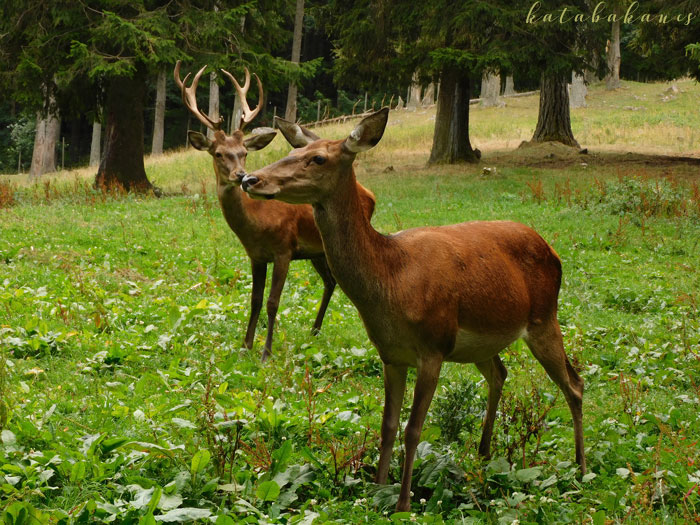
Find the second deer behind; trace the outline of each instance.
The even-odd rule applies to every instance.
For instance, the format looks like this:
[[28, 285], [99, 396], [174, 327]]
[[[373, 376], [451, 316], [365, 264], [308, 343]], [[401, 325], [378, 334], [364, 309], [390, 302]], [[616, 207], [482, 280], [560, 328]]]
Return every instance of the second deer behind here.
[[[308, 259], [323, 280], [324, 292], [312, 332], [316, 333], [320, 330], [325, 313], [336, 284], [327, 263], [320, 235], [314, 222], [312, 208], [308, 205], [293, 205], [277, 201], [260, 201], [249, 198], [239, 187], [244, 176], [247, 152], [261, 149], [267, 146], [277, 134], [273, 129], [245, 136], [243, 130], [260, 111], [263, 98], [262, 84], [256, 74], [260, 100], [254, 110], [250, 110], [246, 97], [250, 84], [250, 74], [247, 69], [244, 85], [240, 85], [229, 72], [221, 70], [231, 80], [241, 100], [242, 116], [236, 130], [229, 136], [222, 129], [222, 121], [212, 119], [198, 109], [195, 94], [199, 80], [207, 66], [200, 69], [194, 77], [191, 86], [187, 87], [188, 73], [183, 82], [180, 78], [180, 61], [174, 69], [175, 82], [180, 87], [184, 104], [199, 121], [214, 132], [213, 141], [200, 132], [190, 131], [188, 135], [189, 141], [196, 149], [207, 152], [212, 156], [217, 186], [217, 194], [225, 220], [241, 242], [251, 262], [252, 270], [251, 310], [243, 345], [250, 350], [253, 346], [256, 326], [262, 306], [268, 263], [273, 263], [271, 285], [267, 303], [267, 335], [261, 360], [266, 361], [271, 353], [275, 321], [281, 295], [291, 260]], [[366, 200], [370, 217], [374, 207], [374, 197], [368, 190], [359, 187]]]

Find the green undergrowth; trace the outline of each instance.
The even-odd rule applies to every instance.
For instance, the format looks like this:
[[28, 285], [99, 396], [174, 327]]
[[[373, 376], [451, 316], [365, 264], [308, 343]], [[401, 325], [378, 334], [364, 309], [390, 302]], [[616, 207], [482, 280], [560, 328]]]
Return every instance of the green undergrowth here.
[[[414, 473], [411, 513], [394, 513], [403, 451], [401, 437], [396, 444], [387, 487], [374, 485], [383, 398], [382, 366], [352, 305], [339, 289], [333, 297], [320, 336], [310, 336], [323, 285], [307, 262], [293, 262], [281, 301], [271, 360], [259, 363], [266, 327], [261, 319], [253, 351], [242, 349], [251, 289], [249, 260], [222, 218], [213, 189], [209, 156], [183, 153], [178, 172], [168, 161], [148, 174], [169, 190], [163, 198], [96, 192], [78, 179], [17, 189], [11, 205], [0, 207], [0, 522], [8, 524], [43, 523], [403, 523], [690, 523], [700, 513], [700, 319], [699, 315], [700, 203], [697, 181], [668, 171], [661, 178], [632, 168], [595, 172], [580, 166], [559, 170], [505, 167], [488, 176], [475, 166], [429, 168], [403, 163], [390, 143], [358, 161], [359, 180], [378, 195], [374, 224], [381, 232], [471, 220], [510, 219], [532, 225], [554, 246], [565, 268], [558, 312], [567, 352], [584, 379], [584, 431], [589, 472], [582, 478], [576, 474], [571, 418], [564, 399], [521, 341], [501, 353], [509, 374], [494, 431], [492, 460], [482, 460], [476, 454], [486, 400], [486, 384], [473, 366], [446, 364], [425, 426]], [[411, 374], [402, 420], [405, 425], [415, 374]], [[281, 146], [256, 162], [269, 162], [287, 151]]]
[[[73, 196], [42, 204], [22, 204], [3, 210], [0, 262], [2, 429], [0, 480], [5, 522], [86, 522], [150, 523], [157, 521], [275, 522], [284, 523], [387, 521], [522, 523], [637, 521], [685, 522], [696, 515], [700, 503], [697, 441], [700, 385], [697, 261], [700, 235], [696, 195], [692, 184], [630, 176], [591, 180], [523, 169], [503, 171], [497, 178], [448, 174], [396, 179], [396, 174], [369, 174], [362, 181], [380, 196], [374, 223], [381, 231], [475, 219], [515, 219], [534, 226], [556, 249], [564, 263], [560, 316], [567, 351], [586, 381], [584, 419], [589, 475], [576, 478], [570, 417], [563, 399], [521, 342], [502, 354], [509, 375], [496, 426], [493, 461], [481, 461], [476, 454], [487, 390], [474, 367], [447, 364], [426, 426], [414, 474], [413, 514], [393, 514], [398, 485], [373, 486], [382, 403], [382, 369], [355, 311], [340, 291], [334, 296], [320, 336], [308, 335], [323, 287], [307, 262], [294, 263], [282, 300], [272, 360], [263, 366], [258, 362], [265, 330], [261, 323], [254, 352], [241, 349], [251, 285], [248, 259], [222, 218], [211, 192], [159, 198], [115, 195], [89, 203]], [[398, 446], [392, 462], [391, 482], [398, 483], [402, 452]]]

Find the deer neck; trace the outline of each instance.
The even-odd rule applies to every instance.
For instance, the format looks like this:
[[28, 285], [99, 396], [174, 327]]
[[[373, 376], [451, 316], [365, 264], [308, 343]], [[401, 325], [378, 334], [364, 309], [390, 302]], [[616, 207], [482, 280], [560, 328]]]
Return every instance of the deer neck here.
[[240, 236], [240, 232], [251, 226], [251, 221], [247, 210], [246, 201], [250, 199], [241, 189], [239, 186], [224, 182], [217, 172], [217, 193], [224, 217], [231, 229]]
[[338, 283], [349, 298], [358, 306], [369, 301], [375, 303], [391, 289], [392, 276], [403, 261], [400, 250], [392, 239], [377, 232], [372, 226], [363, 207], [353, 171], [344, 180], [345, 188], [340, 188], [328, 199], [313, 206], [315, 220], [321, 234], [329, 265]]

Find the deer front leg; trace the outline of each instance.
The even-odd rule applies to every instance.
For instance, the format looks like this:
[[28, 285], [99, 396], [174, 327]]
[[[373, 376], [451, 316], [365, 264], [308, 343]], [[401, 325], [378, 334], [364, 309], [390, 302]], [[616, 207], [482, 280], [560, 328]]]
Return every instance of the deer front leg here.
[[244, 342], [244, 346], [248, 349], [252, 349], [256, 327], [262, 305], [267, 269], [267, 263], [256, 262], [251, 260], [252, 266], [252, 281], [251, 310], [248, 325]]
[[273, 266], [273, 270], [270, 291], [267, 302], [268, 328], [266, 342], [262, 358], [263, 363], [271, 354], [271, 350], [276, 314], [279, 306], [280, 298], [286, 279], [291, 258], [289, 255], [275, 259]]
[[490, 446], [492, 437], [493, 427], [499, 402], [501, 397], [503, 385], [507, 375], [507, 371], [500, 358], [496, 355], [491, 360], [475, 364], [487, 381], [489, 391], [488, 392], [487, 408], [482, 435], [479, 447], [479, 454], [483, 457], [490, 458]]
[[322, 279], [324, 284], [324, 290], [319, 310], [312, 329], [312, 335], [317, 335], [320, 330], [328, 305], [335, 288], [336, 282], [328, 266], [325, 256], [319, 258], [311, 259], [312, 264]]
[[431, 356], [419, 360], [413, 404], [405, 432], [405, 449], [406, 453], [402, 476], [400, 495], [396, 508], [397, 511], [410, 511], [410, 498], [412, 473], [415, 456], [425, 418], [436, 388], [441, 368], [442, 360], [441, 356]]
[[405, 391], [406, 383], [407, 368], [402, 366], [397, 366], [388, 364], [384, 364], [384, 374], [385, 400], [381, 432], [380, 457], [375, 479], [377, 484], [385, 484], [387, 480], [390, 463], [393, 447], [397, 434], [401, 410]]

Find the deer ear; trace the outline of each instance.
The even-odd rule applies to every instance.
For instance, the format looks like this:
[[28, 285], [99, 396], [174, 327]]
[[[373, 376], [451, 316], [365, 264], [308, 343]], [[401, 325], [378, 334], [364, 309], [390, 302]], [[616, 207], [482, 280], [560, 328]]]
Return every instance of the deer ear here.
[[268, 145], [275, 137], [277, 133], [276, 131], [269, 128], [257, 128], [253, 130], [252, 134], [244, 139], [243, 143], [247, 150], [254, 151], [262, 149]]
[[369, 150], [377, 144], [382, 137], [388, 120], [389, 108], [386, 107], [364, 118], [354, 129], [343, 143], [343, 150], [349, 153], [355, 154]]
[[210, 147], [212, 143], [206, 136], [199, 132], [193, 131], [188, 131], [188, 139], [191, 145], [196, 149], [202, 151], [207, 151]]
[[297, 124], [278, 117], [275, 117], [275, 122], [285, 138], [294, 148], [301, 148], [321, 138], [306, 128]]

